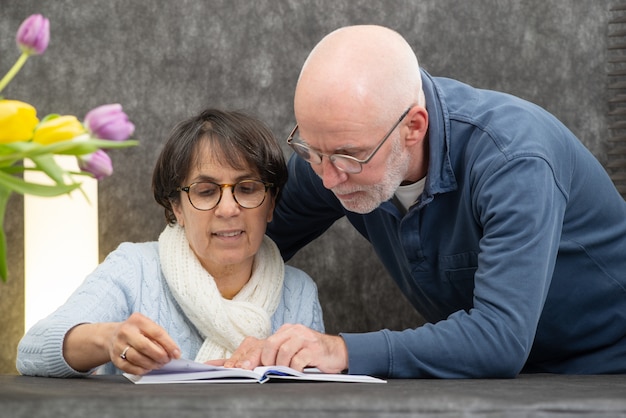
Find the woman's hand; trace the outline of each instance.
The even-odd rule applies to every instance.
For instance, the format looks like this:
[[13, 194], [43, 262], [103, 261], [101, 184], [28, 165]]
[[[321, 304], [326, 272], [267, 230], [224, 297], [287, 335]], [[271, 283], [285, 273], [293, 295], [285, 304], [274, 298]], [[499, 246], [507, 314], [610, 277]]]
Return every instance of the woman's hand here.
[[117, 323], [82, 324], [75, 327], [67, 333], [64, 343], [64, 356], [69, 365], [76, 370], [86, 371], [110, 361], [122, 371], [133, 374], [144, 374], [151, 370], [160, 368], [172, 359], [180, 357], [180, 349], [163, 328], [150, 319], [139, 313], [134, 313], [125, 321]]

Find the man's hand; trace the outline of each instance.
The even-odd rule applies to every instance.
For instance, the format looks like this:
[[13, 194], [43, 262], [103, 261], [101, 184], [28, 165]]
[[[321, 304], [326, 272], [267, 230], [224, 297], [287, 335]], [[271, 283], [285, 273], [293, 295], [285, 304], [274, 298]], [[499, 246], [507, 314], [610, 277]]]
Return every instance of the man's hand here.
[[273, 335], [264, 340], [260, 340], [253, 337], [247, 337], [229, 359], [224, 362], [224, 366], [251, 369], [260, 365], [284, 365], [300, 371], [307, 367], [316, 367], [324, 373], [339, 373], [348, 368], [348, 356], [345, 344], [342, 337], [323, 334], [299, 324], [285, 324]]

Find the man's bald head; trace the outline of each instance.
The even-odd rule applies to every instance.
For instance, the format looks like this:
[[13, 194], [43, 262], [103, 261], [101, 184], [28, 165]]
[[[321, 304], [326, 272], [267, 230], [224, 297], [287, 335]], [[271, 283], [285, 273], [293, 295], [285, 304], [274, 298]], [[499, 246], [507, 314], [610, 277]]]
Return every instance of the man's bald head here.
[[393, 30], [384, 27], [371, 25], [361, 25], [341, 28], [324, 37], [312, 51], [303, 66], [296, 89], [294, 102], [296, 115], [299, 122], [312, 118], [324, 118], [326, 113], [339, 117], [346, 117], [355, 112], [360, 112], [366, 109], [372, 114], [385, 115], [387, 121], [390, 114], [401, 113], [403, 109], [412, 104], [424, 105], [418, 61], [413, 50], [403, 37]]

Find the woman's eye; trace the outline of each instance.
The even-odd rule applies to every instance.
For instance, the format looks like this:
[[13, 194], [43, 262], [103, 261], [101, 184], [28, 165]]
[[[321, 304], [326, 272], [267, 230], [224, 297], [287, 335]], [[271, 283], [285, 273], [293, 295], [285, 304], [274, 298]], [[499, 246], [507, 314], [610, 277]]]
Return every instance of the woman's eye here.
[[245, 185], [238, 187], [238, 192], [245, 194], [249, 194], [254, 193], [256, 189], [254, 186]]
[[201, 187], [196, 187], [196, 194], [199, 196], [206, 197], [214, 195], [217, 191], [217, 187], [211, 187], [203, 186]]

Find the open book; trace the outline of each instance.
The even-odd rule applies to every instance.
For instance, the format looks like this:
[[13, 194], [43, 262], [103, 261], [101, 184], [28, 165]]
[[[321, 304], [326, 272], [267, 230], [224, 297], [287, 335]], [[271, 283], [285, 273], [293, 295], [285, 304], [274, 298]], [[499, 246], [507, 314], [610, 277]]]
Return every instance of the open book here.
[[323, 373], [316, 369], [305, 369], [303, 373], [285, 366], [262, 366], [251, 370], [219, 367], [182, 359], [175, 359], [161, 368], [140, 376], [124, 373], [125, 377], [135, 384], [193, 383], [238, 383], [253, 382], [264, 383], [272, 380], [291, 381], [313, 381], [336, 382], [372, 383], [387, 383], [384, 380], [364, 375], [330, 374]]

